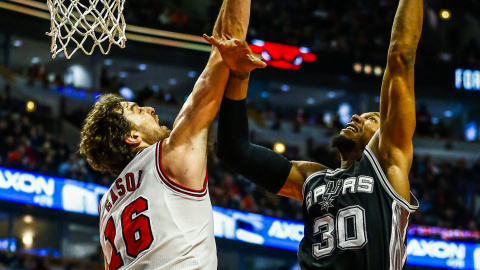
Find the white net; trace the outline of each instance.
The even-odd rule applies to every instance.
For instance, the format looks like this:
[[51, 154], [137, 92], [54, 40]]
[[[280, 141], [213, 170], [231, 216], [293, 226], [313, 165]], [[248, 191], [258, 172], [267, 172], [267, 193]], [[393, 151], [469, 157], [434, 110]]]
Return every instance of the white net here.
[[[76, 51], [80, 49], [87, 55], [91, 55], [97, 45], [103, 54], [108, 54], [113, 43], [124, 49], [126, 40], [125, 32], [126, 24], [123, 16], [124, 0], [47, 0], [47, 5], [51, 14], [51, 32], [45, 33], [53, 38], [51, 46], [52, 58], [55, 58], [57, 54], [63, 51], [68, 60]], [[69, 45], [69, 50], [66, 49]]]

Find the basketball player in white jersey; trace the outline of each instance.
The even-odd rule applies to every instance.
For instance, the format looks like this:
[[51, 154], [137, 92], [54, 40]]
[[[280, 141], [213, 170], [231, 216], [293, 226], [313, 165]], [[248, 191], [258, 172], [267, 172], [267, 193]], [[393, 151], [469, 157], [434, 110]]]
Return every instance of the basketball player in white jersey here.
[[[209, 129], [219, 108], [230, 73], [223, 61], [217, 49], [213, 47], [207, 66], [195, 85], [193, 91], [185, 103], [176, 119], [172, 130], [158, 124], [158, 117], [152, 107], [139, 107], [136, 103], [127, 102], [117, 95], [105, 95], [96, 103], [86, 119], [81, 134], [80, 150], [87, 158], [92, 167], [97, 170], [110, 172], [118, 175], [108, 191], [101, 200], [99, 206], [100, 230], [100, 241], [104, 253], [106, 269], [170, 269], [202, 269], [211, 270], [217, 268], [217, 261], [213, 227], [213, 215], [207, 187], [207, 140]], [[250, 13], [250, 0], [225, 0], [222, 6], [213, 31], [213, 37], [221, 39], [245, 39]], [[258, 60], [253, 61], [251, 55], [243, 55], [242, 68], [246, 71], [266, 65]]]

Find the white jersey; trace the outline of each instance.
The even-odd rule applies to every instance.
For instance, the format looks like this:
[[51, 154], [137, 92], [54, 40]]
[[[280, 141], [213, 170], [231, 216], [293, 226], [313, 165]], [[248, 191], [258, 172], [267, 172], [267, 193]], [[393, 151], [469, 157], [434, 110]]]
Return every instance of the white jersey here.
[[207, 175], [203, 188], [199, 190], [193, 190], [179, 185], [169, 180], [162, 167], [162, 141], [142, 150], [126, 167], [101, 200], [99, 206], [100, 230], [100, 240], [102, 248], [110, 269], [139, 269], [146, 270], [155, 269], [184, 270], [203, 269], [208, 270], [217, 269], [217, 260], [213, 226], [213, 213], [207, 186]]

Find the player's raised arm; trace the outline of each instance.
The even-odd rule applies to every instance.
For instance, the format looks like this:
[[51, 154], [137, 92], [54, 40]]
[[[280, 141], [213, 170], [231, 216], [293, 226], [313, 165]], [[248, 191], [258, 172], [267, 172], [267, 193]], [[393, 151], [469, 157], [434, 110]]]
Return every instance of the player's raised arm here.
[[245, 41], [234, 41], [222, 42], [206, 37], [208, 41], [219, 48], [225, 62], [231, 71], [220, 112], [218, 128], [217, 147], [217, 153], [221, 160], [254, 183], [270, 192], [302, 201], [302, 187], [306, 177], [315, 171], [323, 169], [322, 165], [316, 163], [296, 161], [292, 162], [280, 155], [266, 148], [250, 143], [249, 136], [246, 100], [250, 71], [254, 68], [267, 66], [253, 55]]
[[380, 128], [378, 142], [378, 155], [380, 163], [388, 175], [394, 175], [398, 177], [390, 177], [389, 181], [397, 192], [409, 202], [410, 192], [408, 178], [413, 153], [412, 138], [414, 134], [416, 122], [414, 88], [414, 67], [418, 43], [421, 35], [423, 18], [423, 0], [400, 0], [393, 26], [386, 70], [383, 81], [380, 99]]
[[[164, 169], [173, 181], [192, 189], [203, 189], [206, 170], [207, 144], [208, 131], [219, 108], [228, 78], [229, 71], [223, 62], [217, 49], [212, 45], [212, 51], [206, 67], [198, 79], [191, 94], [183, 106], [176, 119], [170, 136], [164, 146], [162, 158], [168, 160]], [[242, 39], [246, 38], [250, 12], [250, 0], [224, 0], [213, 30], [213, 36], [222, 39], [234, 37]]]

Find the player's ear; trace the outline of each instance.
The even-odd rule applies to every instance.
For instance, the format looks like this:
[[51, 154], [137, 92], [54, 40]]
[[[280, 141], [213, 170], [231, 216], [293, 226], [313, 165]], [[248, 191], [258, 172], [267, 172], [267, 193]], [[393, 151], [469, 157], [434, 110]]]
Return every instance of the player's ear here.
[[126, 136], [125, 141], [128, 145], [133, 146], [139, 145], [143, 140], [142, 139], [139, 132], [134, 130], [133, 130]]

